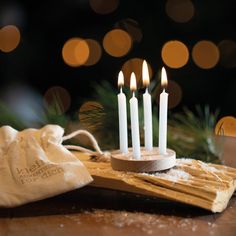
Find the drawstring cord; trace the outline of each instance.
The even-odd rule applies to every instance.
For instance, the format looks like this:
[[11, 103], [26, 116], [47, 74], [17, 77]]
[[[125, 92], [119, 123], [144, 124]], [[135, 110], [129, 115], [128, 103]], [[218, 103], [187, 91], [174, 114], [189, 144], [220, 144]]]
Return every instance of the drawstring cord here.
[[91, 142], [93, 147], [96, 150], [94, 151], [80, 146], [70, 145], [65, 145], [63, 146], [69, 150], [75, 150], [83, 152], [93, 157], [97, 157], [98, 158], [102, 161], [105, 161], [109, 159], [110, 157], [110, 153], [108, 152], [103, 152], [100, 148], [95, 138], [92, 134], [85, 130], [79, 130], [75, 131], [70, 134], [63, 137], [62, 138], [62, 142], [70, 139], [78, 135], [84, 135], [88, 137]]

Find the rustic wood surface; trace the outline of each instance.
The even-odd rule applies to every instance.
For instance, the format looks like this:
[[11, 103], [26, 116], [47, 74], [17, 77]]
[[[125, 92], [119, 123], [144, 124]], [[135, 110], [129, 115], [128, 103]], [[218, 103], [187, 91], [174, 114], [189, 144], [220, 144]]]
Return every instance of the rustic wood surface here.
[[176, 166], [170, 170], [153, 174], [118, 171], [113, 170], [109, 158], [107, 162], [97, 160], [93, 161], [86, 155], [75, 153], [83, 162], [92, 176], [94, 180], [91, 184], [91, 186], [99, 187], [135, 193], [150, 196], [160, 197], [166, 199], [177, 201], [207, 209], [213, 212], [222, 212], [227, 206], [228, 202], [236, 188], [236, 169], [222, 165], [214, 165], [191, 159], [176, 159]]
[[[227, 236], [235, 235], [236, 229], [236, 196], [232, 197], [226, 210], [221, 213], [214, 214], [202, 209], [170, 201], [149, 197], [137, 196], [131, 193], [127, 193], [110, 190], [99, 189], [91, 187], [86, 187], [57, 197], [19, 207], [12, 209], [0, 209], [0, 235], [36, 235], [114, 235], [112, 236], [121, 235], [173, 235], [177, 236], [202, 235], [200, 236], [211, 235], [218, 236], [222, 235]], [[235, 157], [236, 149], [236, 139], [232, 138], [225, 138], [225, 149], [221, 158], [226, 164], [236, 168], [236, 161]]]

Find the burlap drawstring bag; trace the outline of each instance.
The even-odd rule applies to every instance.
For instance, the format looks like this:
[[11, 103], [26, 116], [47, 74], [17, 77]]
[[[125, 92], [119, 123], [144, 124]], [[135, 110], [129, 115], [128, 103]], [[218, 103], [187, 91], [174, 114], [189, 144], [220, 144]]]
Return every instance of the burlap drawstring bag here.
[[[64, 130], [60, 126], [54, 125], [48, 125], [40, 129], [27, 129], [19, 132], [16, 130], [8, 126], [4, 126], [0, 128], [0, 207], [13, 207], [54, 196], [58, 194], [82, 187], [92, 181], [92, 178], [87, 170], [84, 166], [67, 148], [62, 145]], [[64, 139], [70, 138], [69, 136]]]

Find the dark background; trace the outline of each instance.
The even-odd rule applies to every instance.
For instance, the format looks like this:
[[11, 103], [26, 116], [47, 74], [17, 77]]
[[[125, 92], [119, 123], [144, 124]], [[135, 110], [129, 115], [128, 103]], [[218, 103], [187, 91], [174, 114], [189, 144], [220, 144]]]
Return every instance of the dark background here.
[[[194, 1], [195, 13], [193, 18], [187, 23], [177, 23], [168, 17], [165, 11], [166, 1], [142, 0], [120, 0], [118, 8], [110, 14], [102, 15], [95, 13], [91, 8], [88, 0], [31, 1], [20, 1], [0, 0], [0, 27], [9, 24], [15, 24], [21, 31], [21, 41], [17, 48], [9, 53], [0, 52], [0, 65], [1, 99], [5, 99], [5, 94], [17, 87], [25, 86], [34, 90], [43, 96], [47, 89], [53, 86], [61, 86], [69, 91], [72, 101], [69, 113], [78, 110], [82, 103], [93, 96], [93, 81], [109, 80], [116, 88], [117, 80], [117, 75], [124, 63], [130, 58], [137, 57], [146, 59], [152, 67], [155, 75], [163, 65], [161, 54], [161, 49], [165, 42], [176, 39], [185, 43], [190, 53], [190, 58], [187, 64], [179, 69], [173, 69], [166, 67], [169, 79], [177, 81], [182, 88], [183, 94], [181, 102], [174, 110], [180, 111], [184, 105], [192, 109], [197, 104], [209, 104], [212, 110], [220, 107], [221, 115], [236, 115], [236, 68], [225, 68], [219, 62], [213, 69], [202, 69], [196, 66], [191, 57], [191, 50], [195, 43], [204, 39], [212, 41], [217, 45], [220, 41], [225, 39], [236, 40], [235, 21], [236, 16], [235, 1], [231, 0], [223, 1], [208, 0]], [[61, 51], [64, 44], [70, 37], [94, 38], [102, 45], [103, 36], [113, 28], [116, 23], [125, 18], [131, 18], [138, 22], [143, 34], [141, 42], [134, 44], [132, 50], [124, 57], [116, 58], [109, 55], [103, 50], [102, 58], [94, 66], [73, 68], [65, 64], [61, 55]], [[17, 96], [12, 95], [14, 98], [17, 103]]]

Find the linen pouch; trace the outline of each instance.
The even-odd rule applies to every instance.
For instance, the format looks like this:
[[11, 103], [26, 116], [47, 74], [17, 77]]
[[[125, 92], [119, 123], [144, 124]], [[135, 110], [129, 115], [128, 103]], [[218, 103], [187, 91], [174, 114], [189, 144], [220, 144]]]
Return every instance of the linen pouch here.
[[13, 207], [54, 196], [83, 186], [89, 183], [93, 180], [89, 173], [82, 163], [69, 151], [62, 145], [64, 130], [60, 126], [54, 125], [47, 125], [40, 129], [27, 129], [19, 132], [9, 126], [4, 126], [0, 128], [0, 207]]

